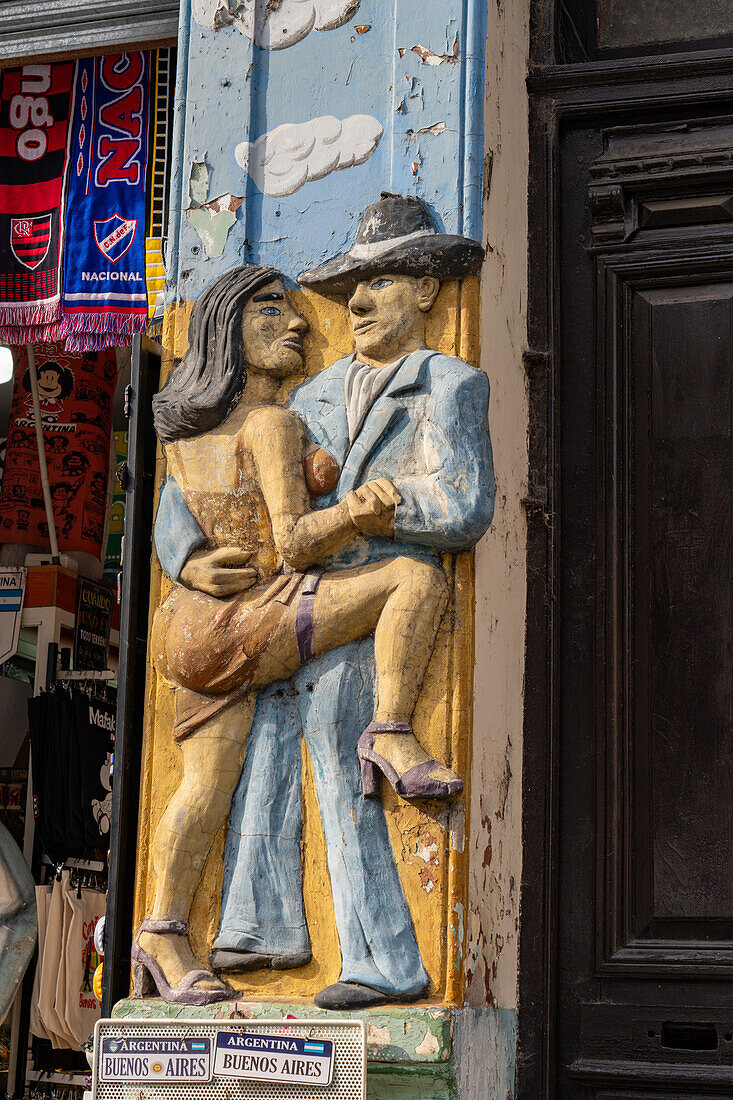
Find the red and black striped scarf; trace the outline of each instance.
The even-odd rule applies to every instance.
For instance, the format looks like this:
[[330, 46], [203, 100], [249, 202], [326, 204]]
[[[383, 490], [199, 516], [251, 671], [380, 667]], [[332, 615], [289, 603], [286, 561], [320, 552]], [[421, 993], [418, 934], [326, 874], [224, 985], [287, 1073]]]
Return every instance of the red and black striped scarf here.
[[71, 113], [76, 62], [68, 61], [50, 64], [29, 64], [0, 73], [1, 84], [0, 99], [0, 341], [17, 344], [57, 339], [63, 332], [60, 282], [64, 200]]

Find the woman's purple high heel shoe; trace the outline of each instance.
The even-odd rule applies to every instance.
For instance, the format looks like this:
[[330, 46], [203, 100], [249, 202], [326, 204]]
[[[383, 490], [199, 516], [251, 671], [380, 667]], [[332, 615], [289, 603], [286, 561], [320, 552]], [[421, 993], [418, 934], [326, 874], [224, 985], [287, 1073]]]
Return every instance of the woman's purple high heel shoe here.
[[445, 800], [459, 795], [463, 790], [464, 784], [458, 776], [449, 781], [437, 780], [429, 775], [433, 769], [442, 765], [433, 758], [411, 768], [402, 775], [383, 757], [374, 750], [375, 735], [385, 733], [412, 733], [412, 727], [407, 723], [373, 722], [363, 731], [358, 743], [357, 752], [361, 766], [363, 793], [366, 798], [379, 797], [382, 775], [387, 779], [398, 794], [407, 799], [422, 799]]
[[202, 1006], [231, 999], [235, 996], [234, 990], [221, 981], [221, 989], [194, 989], [197, 981], [217, 979], [212, 972], [202, 968], [189, 971], [176, 988], [171, 987], [160, 965], [139, 945], [139, 937], [142, 932], [182, 935], [187, 936], [189, 932], [188, 921], [173, 919], [158, 919], [147, 916], [140, 926], [131, 954], [133, 977], [133, 996], [139, 998], [151, 994], [155, 986], [163, 1000], [168, 1003]]

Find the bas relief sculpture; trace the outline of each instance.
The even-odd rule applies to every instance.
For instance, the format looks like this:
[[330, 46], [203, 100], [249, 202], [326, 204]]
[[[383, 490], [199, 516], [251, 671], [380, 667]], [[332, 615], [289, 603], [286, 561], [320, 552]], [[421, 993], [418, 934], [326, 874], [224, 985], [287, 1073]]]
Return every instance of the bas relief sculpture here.
[[[494, 494], [486, 376], [463, 361], [425, 348], [425, 325], [442, 281], [476, 272], [483, 256], [479, 243], [439, 232], [428, 208], [417, 198], [385, 195], [366, 211], [351, 251], [299, 276], [300, 284], [347, 299], [355, 351], [294, 389], [286, 408], [275, 402], [282, 380], [303, 373], [305, 320], [295, 309], [279, 272], [247, 264], [219, 277], [193, 306], [188, 352], [154, 400], [155, 427], [166, 452], [169, 475], [161, 494], [155, 535], [158, 558], [175, 585], [154, 618], [153, 649], [157, 670], [175, 689], [174, 735], [182, 753], [183, 777], [152, 838], [155, 898], [133, 946], [135, 993], [140, 996], [154, 985], [167, 1002], [203, 1005], [234, 996], [222, 973], [267, 968], [281, 970], [305, 966], [312, 957], [301, 884], [301, 740], [305, 740], [315, 780], [342, 958], [341, 978], [315, 997], [321, 1008], [348, 1008], [419, 999], [429, 985], [391, 847], [379, 792], [385, 779], [404, 800], [451, 800], [463, 790], [462, 777], [423, 750], [410, 724], [449, 593], [440, 553], [471, 549], [491, 523]], [[196, 961], [188, 941], [190, 908], [216, 832], [229, 819], [220, 927], [208, 969]], [[308, 689], [293, 696], [281, 686], [308, 674]]]

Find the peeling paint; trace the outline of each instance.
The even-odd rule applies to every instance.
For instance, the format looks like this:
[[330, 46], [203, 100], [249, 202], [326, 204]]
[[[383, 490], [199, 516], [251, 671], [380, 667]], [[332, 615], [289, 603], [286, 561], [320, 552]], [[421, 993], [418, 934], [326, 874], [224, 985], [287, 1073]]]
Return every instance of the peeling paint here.
[[496, 818], [500, 820], [504, 817], [506, 809], [506, 804], [509, 792], [512, 775], [512, 771], [509, 756], [512, 747], [511, 741], [508, 737], [504, 755], [504, 766], [502, 774], [498, 784], [499, 806], [495, 812]]
[[416, 1054], [424, 1057], [435, 1056], [439, 1053], [440, 1047], [438, 1039], [433, 1033], [428, 1031], [423, 1040], [415, 1049]]
[[446, 129], [446, 123], [441, 121], [417, 130], [410, 129], [406, 131], [408, 135], [415, 136], [425, 134], [438, 135], [443, 133]]
[[[411, 52], [415, 53], [424, 64], [435, 67], [444, 63], [453, 64], [457, 63], [460, 59], [458, 52], [458, 38], [456, 35], [451, 52], [439, 54], [421, 44], [417, 44], [411, 47]], [[400, 53], [401, 58], [406, 51], [403, 50]]]
[[465, 807], [461, 802], [457, 802], [451, 807], [449, 820], [450, 840], [450, 844], [451, 848], [454, 852], [463, 853], [465, 848], [466, 834], [466, 812]]
[[389, 1045], [392, 1039], [390, 1029], [388, 1026], [379, 1027], [371, 1024], [367, 1024], [366, 1034], [367, 1038], [367, 1045], [371, 1052], [375, 1049], [379, 1049]]
[[186, 216], [201, 240], [208, 258], [216, 258], [222, 255], [229, 231], [236, 222], [236, 212], [244, 201], [243, 197], [226, 193], [209, 200], [209, 171], [205, 160], [192, 162], [189, 180], [189, 190], [190, 204], [186, 211]]
[[456, 919], [456, 924], [451, 923], [450, 928], [453, 933], [455, 942], [457, 946], [457, 952], [454, 964], [456, 970], [460, 970], [460, 966], [465, 953], [465, 908], [462, 903], [456, 902], [454, 906], [454, 912]]

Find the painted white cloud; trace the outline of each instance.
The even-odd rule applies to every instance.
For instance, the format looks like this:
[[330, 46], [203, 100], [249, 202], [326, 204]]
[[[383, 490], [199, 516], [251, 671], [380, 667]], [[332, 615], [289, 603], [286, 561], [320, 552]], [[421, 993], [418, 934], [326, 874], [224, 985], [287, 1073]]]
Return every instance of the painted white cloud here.
[[361, 0], [193, 0], [193, 14], [196, 21], [202, 28], [216, 30], [222, 27], [233, 26], [261, 47], [270, 50], [284, 49], [297, 43], [307, 36], [311, 30], [324, 31], [338, 28], [350, 20], [358, 10]]
[[366, 115], [354, 115], [342, 120], [329, 116], [320, 117], [301, 124], [284, 124], [261, 136], [254, 143], [242, 142], [235, 147], [234, 154], [238, 164], [249, 174], [260, 191], [275, 198], [293, 194], [308, 182], [320, 179], [334, 172], [364, 163], [374, 152], [383, 134], [383, 128], [374, 117]]

